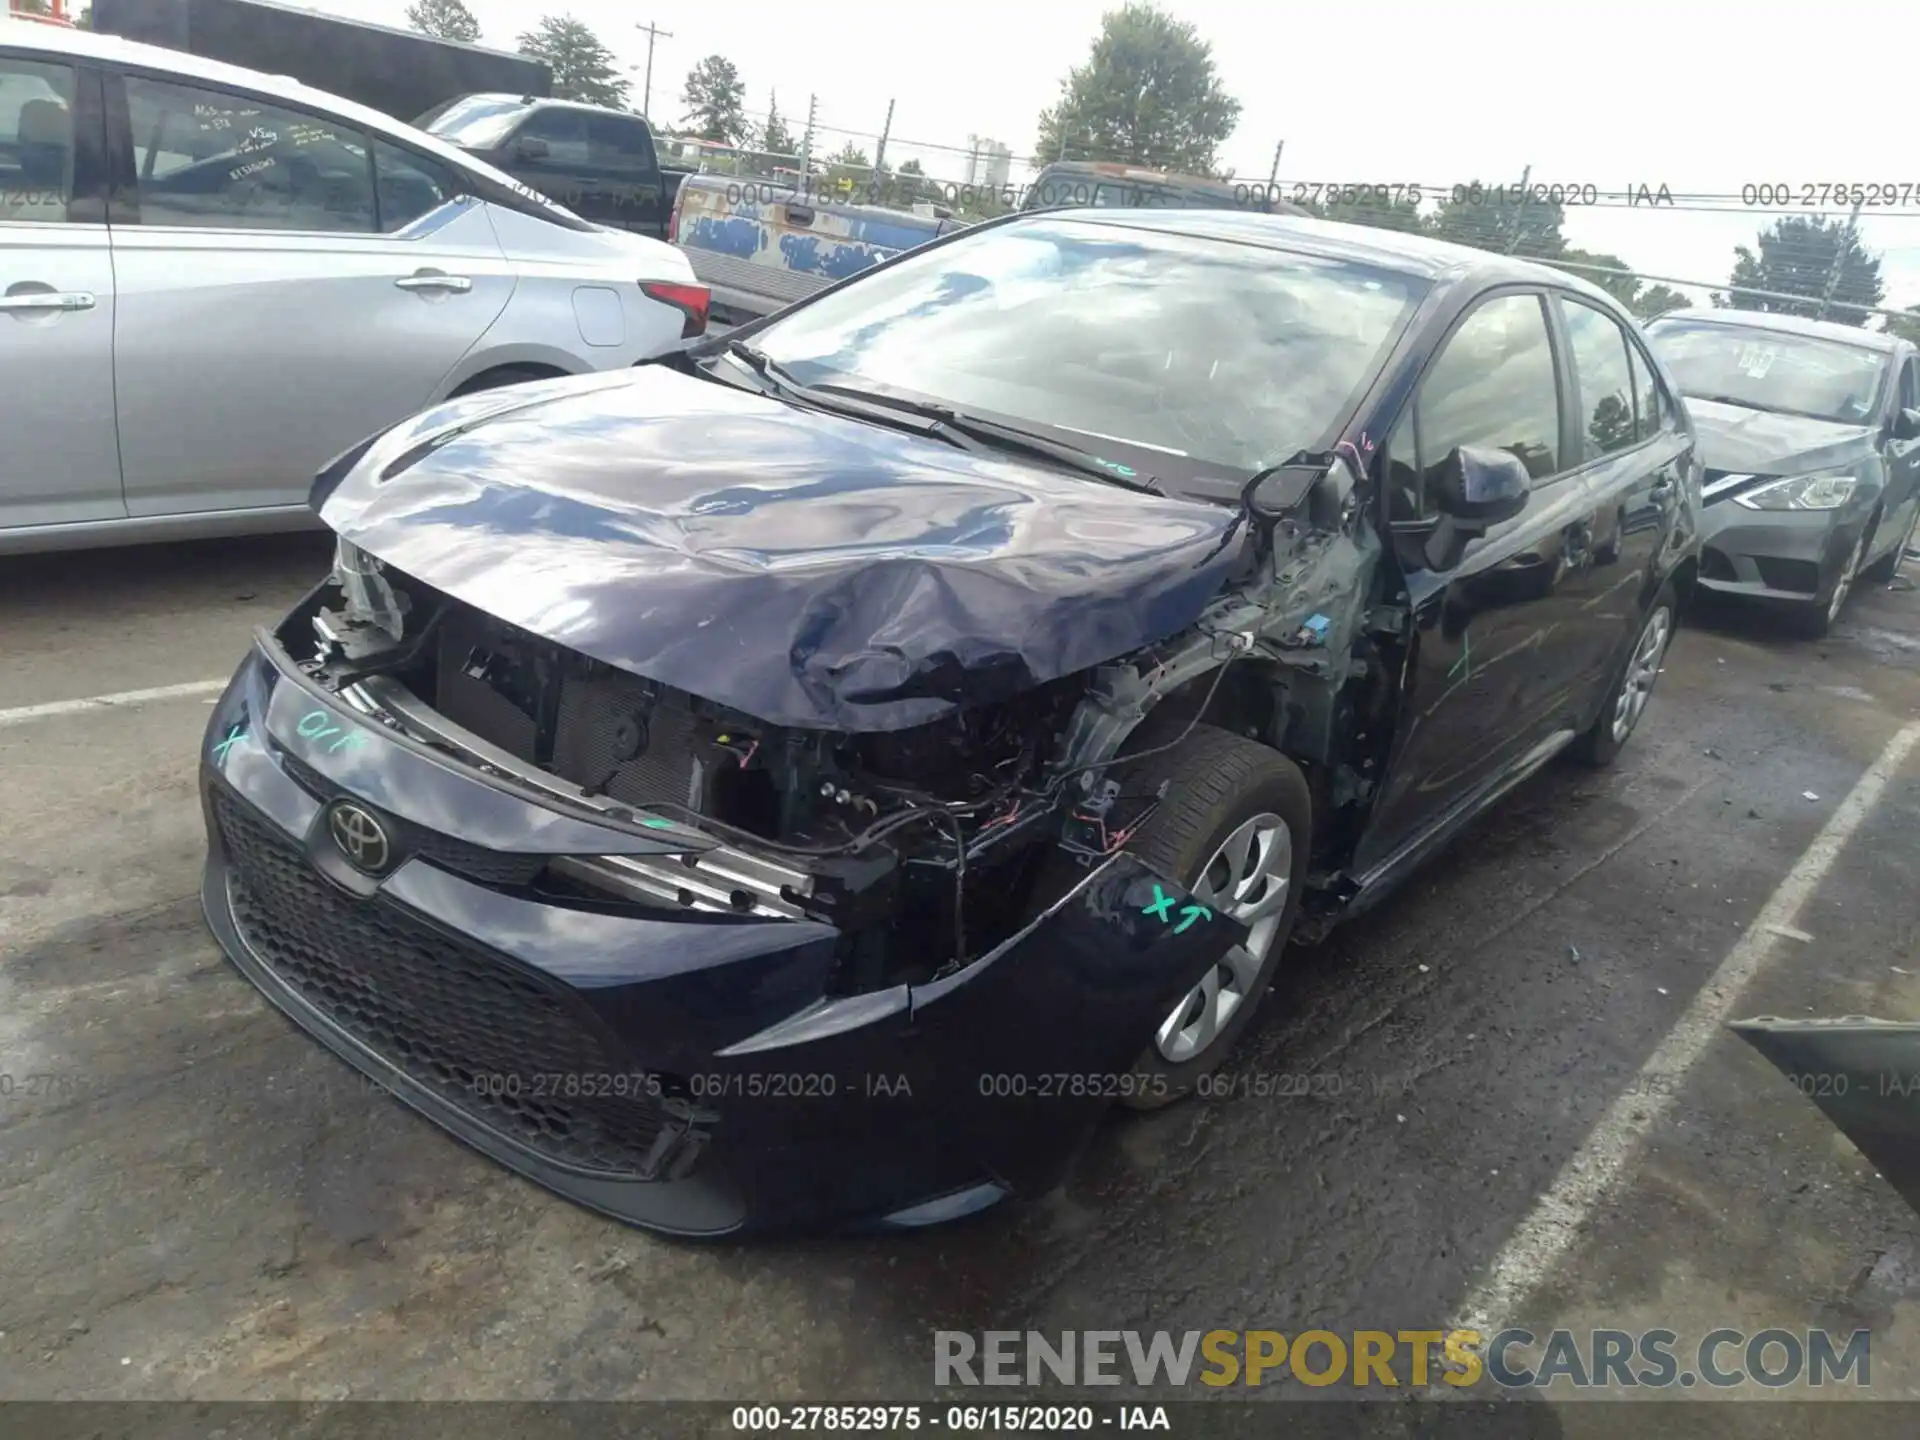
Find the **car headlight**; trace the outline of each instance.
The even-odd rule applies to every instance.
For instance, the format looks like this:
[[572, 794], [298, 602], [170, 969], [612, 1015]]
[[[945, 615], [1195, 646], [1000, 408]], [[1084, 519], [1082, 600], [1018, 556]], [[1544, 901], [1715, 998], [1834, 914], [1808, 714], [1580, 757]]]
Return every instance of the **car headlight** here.
[[1823, 511], [1837, 509], [1847, 501], [1858, 483], [1856, 477], [1847, 474], [1793, 476], [1772, 482], [1733, 497], [1741, 506], [1760, 511]]

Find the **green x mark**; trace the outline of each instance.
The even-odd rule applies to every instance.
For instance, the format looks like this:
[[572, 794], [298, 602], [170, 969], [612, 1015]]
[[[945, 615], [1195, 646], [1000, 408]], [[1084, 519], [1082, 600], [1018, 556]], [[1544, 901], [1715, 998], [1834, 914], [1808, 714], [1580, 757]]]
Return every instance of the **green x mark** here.
[[[1166, 894], [1157, 882], [1154, 887], [1154, 902], [1142, 908], [1142, 913], [1153, 915], [1167, 925], [1173, 925], [1173, 914], [1175, 898]], [[1194, 903], [1188, 903], [1180, 909], [1181, 922], [1174, 926], [1174, 934], [1180, 934], [1199, 920], [1211, 921], [1213, 913], [1208, 907]]]

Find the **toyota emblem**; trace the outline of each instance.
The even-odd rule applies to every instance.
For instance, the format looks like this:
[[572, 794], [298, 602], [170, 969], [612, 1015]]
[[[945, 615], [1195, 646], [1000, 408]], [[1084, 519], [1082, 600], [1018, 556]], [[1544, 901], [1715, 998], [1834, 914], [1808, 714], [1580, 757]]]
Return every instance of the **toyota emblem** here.
[[390, 862], [392, 847], [387, 831], [373, 814], [356, 804], [342, 801], [335, 804], [329, 812], [329, 831], [336, 845], [345, 857], [356, 869], [369, 874], [378, 874], [384, 871]]

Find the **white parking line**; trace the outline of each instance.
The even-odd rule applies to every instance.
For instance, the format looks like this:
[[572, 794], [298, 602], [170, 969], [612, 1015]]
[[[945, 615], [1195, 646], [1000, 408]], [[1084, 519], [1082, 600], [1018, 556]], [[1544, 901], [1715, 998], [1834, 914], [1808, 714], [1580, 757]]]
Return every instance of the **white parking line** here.
[[95, 710], [130, 706], [152, 701], [215, 695], [222, 691], [228, 682], [223, 679], [212, 679], [8, 709], [0, 711], [0, 728], [25, 723]]
[[1779, 941], [1781, 931], [1793, 932], [1799, 911], [1835, 863], [1843, 847], [1920, 740], [1920, 720], [1899, 730], [1842, 802], [1638, 1074], [1655, 1082], [1633, 1085], [1615, 1101], [1496, 1256], [1463, 1305], [1458, 1326], [1490, 1336], [1539, 1283], [1544, 1282], [1581, 1235], [1590, 1216], [1622, 1176], [1642, 1141], [1670, 1108], [1680, 1078], [1699, 1060], [1731, 1015], [1741, 993]]

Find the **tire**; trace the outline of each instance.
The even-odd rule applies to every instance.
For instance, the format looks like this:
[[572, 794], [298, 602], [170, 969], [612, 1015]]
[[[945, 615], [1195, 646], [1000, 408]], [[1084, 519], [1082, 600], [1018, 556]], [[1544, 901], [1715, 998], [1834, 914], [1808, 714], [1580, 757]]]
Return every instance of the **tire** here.
[[[1298, 912], [1311, 847], [1312, 801], [1306, 779], [1291, 761], [1263, 744], [1202, 723], [1173, 749], [1123, 768], [1117, 776], [1126, 794], [1151, 794], [1167, 784], [1161, 805], [1126, 849], [1227, 914], [1235, 908], [1207, 885], [1207, 871], [1224, 880], [1229, 865], [1220, 853], [1228, 840], [1250, 829], [1249, 859], [1257, 869], [1263, 857], [1286, 870], [1284, 899], [1249, 939], [1265, 943], [1258, 956], [1236, 947], [1237, 965], [1223, 963], [1170, 1012], [1135, 1065], [1136, 1086], [1120, 1103], [1133, 1110], [1156, 1110], [1185, 1097], [1226, 1059], [1269, 989]], [[1213, 1025], [1210, 1038], [1184, 1056], [1181, 1040], [1207, 1028], [1196, 1024], [1177, 1030], [1172, 1022], [1208, 994], [1234, 998], [1230, 1012]], [[1275, 899], [1270, 878], [1247, 887], [1248, 900]]]
[[1674, 587], [1670, 580], [1661, 586], [1623, 660], [1595, 721], [1573, 745], [1574, 758], [1594, 768], [1604, 768], [1614, 761], [1642, 717], [1675, 630], [1678, 611]]
[[1912, 544], [1916, 529], [1920, 529], [1920, 505], [1916, 505], [1915, 512], [1909, 521], [1904, 536], [1889, 552], [1861, 571], [1861, 578], [1876, 584], [1887, 584], [1894, 579], [1908, 547]]
[[1862, 573], [1861, 563], [1870, 546], [1878, 517], [1874, 516], [1865, 526], [1849, 554], [1835, 574], [1833, 581], [1810, 603], [1796, 606], [1791, 614], [1794, 632], [1803, 638], [1816, 640], [1826, 637], [1837, 620]]

